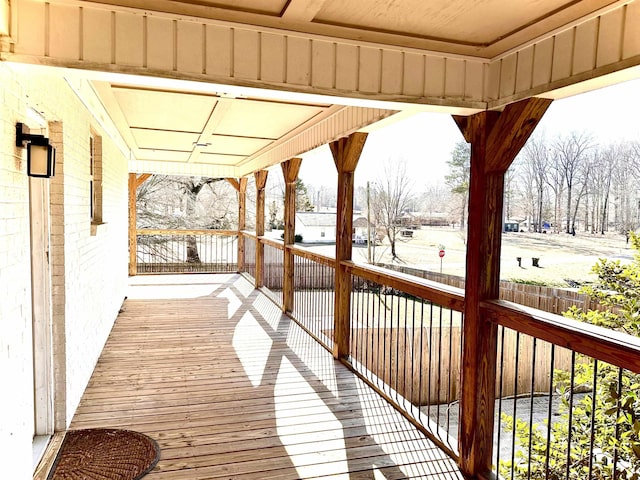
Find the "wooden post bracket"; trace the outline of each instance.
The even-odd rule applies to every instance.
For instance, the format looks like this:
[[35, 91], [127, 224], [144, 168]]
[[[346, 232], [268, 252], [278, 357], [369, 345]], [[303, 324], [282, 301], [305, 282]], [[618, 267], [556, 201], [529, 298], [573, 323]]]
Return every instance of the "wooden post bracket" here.
[[497, 325], [482, 317], [479, 305], [484, 300], [497, 299], [499, 292], [503, 201], [505, 172], [527, 140], [551, 103], [548, 99], [530, 98], [507, 106], [503, 112], [486, 111], [467, 117], [453, 117], [467, 142], [471, 143], [471, 170], [470, 177], [465, 296], [461, 376], [459, 449], [461, 470], [471, 476], [487, 473], [491, 470], [497, 353]]
[[[296, 184], [302, 160], [301, 158], [293, 158], [281, 164], [285, 185], [284, 218], [284, 246], [295, 244], [295, 224], [296, 202]], [[290, 249], [285, 248], [284, 254], [283, 295], [283, 305], [282, 307], [284, 312], [292, 312], [294, 307], [294, 256]]]
[[336, 231], [335, 301], [334, 308], [334, 357], [339, 359], [349, 356], [350, 332], [350, 321], [351, 275], [340, 263], [345, 260], [351, 260], [352, 248], [353, 199], [354, 189], [354, 174], [367, 137], [366, 133], [357, 132], [333, 142], [329, 145], [338, 171], [338, 179]]
[[256, 234], [257, 238], [256, 249], [256, 256], [255, 285], [257, 289], [264, 285], [264, 245], [259, 238], [264, 235], [265, 227], [265, 190], [268, 173], [266, 170], [255, 171], [254, 174], [256, 189]]

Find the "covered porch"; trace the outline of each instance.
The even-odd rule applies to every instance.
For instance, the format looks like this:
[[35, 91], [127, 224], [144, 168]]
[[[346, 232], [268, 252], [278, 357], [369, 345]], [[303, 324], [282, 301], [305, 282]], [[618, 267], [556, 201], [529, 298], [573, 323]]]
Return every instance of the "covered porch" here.
[[455, 461], [438, 448], [377, 393], [330, 354], [266, 296], [239, 274], [134, 276], [124, 304], [72, 422], [71, 429], [106, 427], [137, 430], [157, 440], [161, 449], [161, 459], [148, 479], [236, 478], [241, 479], [346, 478], [404, 478], [445, 479], [462, 478]]
[[[571, 438], [555, 452], [550, 444], [557, 368], [574, 371], [581, 362], [608, 364], [620, 379], [610, 385], [619, 398], [633, 389], [622, 380], [640, 371], [640, 340], [499, 299], [500, 255], [506, 172], [553, 100], [638, 77], [640, 1], [541, 2], [506, 11], [504, 2], [336, 1], [227, 2], [145, 1], [0, 0], [0, 91], [7, 135], [2, 136], [2, 171], [11, 209], [0, 234], [0, 264], [8, 280], [1, 296], [13, 321], [1, 323], [0, 342], [15, 391], [3, 413], [2, 444], [18, 479], [30, 476], [33, 437], [106, 424], [147, 432], [162, 445], [162, 460], [148, 478], [304, 478], [342, 476], [352, 478], [458, 478], [461, 472], [472, 478], [530, 478], [532, 468], [550, 478], [549, 465], [566, 462], [566, 477], [584, 458], [601, 460], [601, 446], [592, 441], [573, 458]], [[353, 262], [351, 248], [355, 172], [368, 134], [387, 123], [422, 110], [449, 114], [471, 147], [465, 290]], [[238, 193], [238, 223], [232, 230], [180, 231], [139, 230], [136, 221], [136, 190], [152, 174], [205, 176], [228, 181]], [[295, 246], [295, 186], [305, 154], [328, 144], [337, 170], [336, 256], [320, 256]], [[221, 276], [138, 277], [143, 237], [173, 235], [164, 245], [184, 244], [185, 252], [198, 243], [197, 236], [220, 238], [210, 262]], [[26, 159], [13, 134], [17, 121], [45, 131], [57, 150], [57, 175], [50, 180], [26, 179]], [[265, 238], [265, 186], [268, 174], [281, 168], [285, 185], [283, 242]], [[548, 393], [545, 452], [526, 439], [539, 431], [533, 396]], [[506, 399], [528, 398], [520, 437], [504, 416]], [[255, 184], [256, 229], [246, 227], [247, 183]], [[135, 287], [114, 323], [127, 281], [127, 268]], [[570, 376], [570, 422], [576, 422], [572, 393], [582, 386]], [[610, 456], [615, 470], [629, 467], [617, 449]], [[100, 362], [91, 370], [110, 331]], [[617, 443], [620, 431], [608, 424]]]

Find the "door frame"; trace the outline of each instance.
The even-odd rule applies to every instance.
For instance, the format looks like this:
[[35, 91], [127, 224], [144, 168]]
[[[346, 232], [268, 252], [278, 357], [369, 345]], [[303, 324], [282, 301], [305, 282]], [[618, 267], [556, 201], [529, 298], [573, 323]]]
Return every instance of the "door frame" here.
[[29, 193], [31, 252], [32, 331], [34, 414], [34, 435], [50, 435], [54, 433], [55, 422], [54, 409], [53, 342], [52, 313], [52, 305], [50, 253], [50, 188], [49, 179], [29, 177]]

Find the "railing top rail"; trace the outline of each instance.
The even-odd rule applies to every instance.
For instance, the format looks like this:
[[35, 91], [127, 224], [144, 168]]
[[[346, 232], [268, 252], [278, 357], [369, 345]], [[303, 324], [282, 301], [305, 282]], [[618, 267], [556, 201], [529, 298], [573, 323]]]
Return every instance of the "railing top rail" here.
[[255, 233], [255, 232], [244, 230], [243, 229], [240, 233], [244, 236], [256, 239], [257, 237]]
[[370, 265], [357, 264], [351, 261], [344, 261], [340, 263], [351, 273], [359, 276], [427, 300], [454, 310], [460, 311], [464, 311], [464, 290], [413, 276]]
[[292, 251], [294, 255], [299, 256], [323, 265], [334, 268], [336, 263], [335, 258], [330, 257], [313, 252], [297, 246], [287, 246], [286, 248]]
[[230, 236], [238, 235], [238, 230], [228, 230], [206, 229], [136, 229], [136, 235], [209, 235]]
[[273, 239], [271, 239], [264, 237], [259, 237], [260, 242], [266, 245], [268, 245], [281, 250], [284, 250], [284, 242]]
[[640, 374], [640, 338], [620, 332], [563, 317], [503, 300], [482, 301], [480, 307], [490, 321], [508, 328], [591, 357], [632, 371]]

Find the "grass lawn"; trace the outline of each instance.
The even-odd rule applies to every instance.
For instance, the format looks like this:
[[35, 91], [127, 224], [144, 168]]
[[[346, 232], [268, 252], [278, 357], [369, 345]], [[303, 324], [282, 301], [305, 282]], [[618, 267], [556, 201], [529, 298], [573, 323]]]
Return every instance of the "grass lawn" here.
[[[592, 281], [596, 278], [590, 271], [599, 258], [618, 259], [625, 263], [633, 259], [633, 251], [627, 243], [624, 235], [613, 233], [603, 235], [578, 232], [574, 236], [563, 233], [555, 234], [544, 234], [516, 232], [502, 234], [501, 279], [561, 286], [567, 286], [566, 279], [581, 283]], [[399, 240], [396, 247], [398, 259], [392, 261], [388, 241], [376, 247], [376, 261], [383, 263], [396, 263], [417, 268], [439, 272], [441, 264], [438, 254], [440, 244], [445, 246], [445, 256], [442, 261], [442, 273], [464, 276], [466, 251], [465, 236], [460, 230], [440, 227], [424, 227], [414, 232], [413, 238]], [[353, 254], [354, 261], [367, 262], [367, 247], [354, 245]], [[335, 245], [310, 247], [314, 251], [333, 256]], [[532, 266], [532, 257], [539, 258], [539, 267]], [[521, 257], [521, 266], [518, 266], [517, 257]]]

